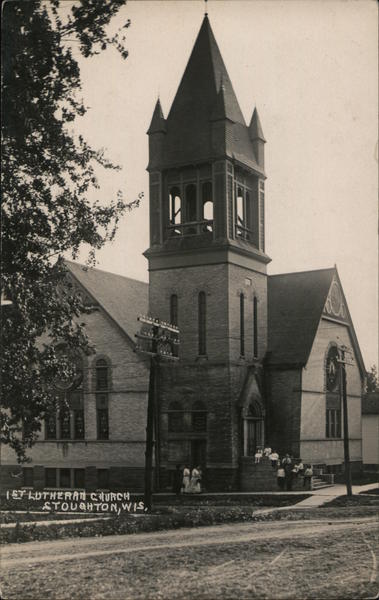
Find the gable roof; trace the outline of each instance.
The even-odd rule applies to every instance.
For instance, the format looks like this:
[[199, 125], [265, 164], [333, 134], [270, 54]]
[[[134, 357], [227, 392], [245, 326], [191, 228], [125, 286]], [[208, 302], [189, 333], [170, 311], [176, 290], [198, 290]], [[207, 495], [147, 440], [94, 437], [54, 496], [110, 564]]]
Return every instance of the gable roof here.
[[134, 344], [134, 336], [138, 328], [137, 315], [148, 313], [148, 284], [144, 282], [93, 268], [88, 268], [80, 264], [71, 261], [65, 260], [65, 264], [69, 272], [80, 285], [88, 292], [107, 314], [121, 329]]
[[305, 365], [308, 359], [327, 297], [335, 272], [335, 268], [276, 275], [268, 276], [268, 364]]
[[166, 130], [162, 160], [163, 166], [174, 166], [180, 164], [196, 163], [211, 159], [214, 153], [212, 146], [212, 121], [225, 117], [232, 123], [234, 133], [226, 141], [226, 154], [261, 172], [262, 168], [257, 165], [251, 140], [245, 121], [207, 16], [205, 16], [166, 121]]
[[362, 399], [362, 414], [379, 414], [379, 390], [374, 392], [370, 392], [364, 395]]

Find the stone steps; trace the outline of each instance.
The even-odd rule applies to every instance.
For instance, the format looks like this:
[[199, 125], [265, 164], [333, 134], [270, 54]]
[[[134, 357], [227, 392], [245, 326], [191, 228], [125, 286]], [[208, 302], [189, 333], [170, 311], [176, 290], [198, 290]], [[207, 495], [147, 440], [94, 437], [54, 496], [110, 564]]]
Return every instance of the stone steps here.
[[312, 490], [316, 490], [331, 487], [333, 487], [333, 484], [329, 483], [327, 483], [321, 479], [318, 479], [320, 478], [314, 476], [312, 479]]
[[[277, 469], [272, 467], [270, 459], [262, 458], [259, 463], [255, 463], [253, 458], [244, 458], [241, 462], [241, 481], [240, 479], [241, 490], [245, 492], [254, 491], [273, 491], [278, 490], [277, 475]], [[328, 474], [324, 474], [321, 469], [316, 469], [312, 481], [312, 490], [317, 490], [333, 486], [333, 476]], [[304, 489], [302, 476], [298, 476], [293, 479], [292, 484], [292, 490], [297, 491], [301, 491]]]

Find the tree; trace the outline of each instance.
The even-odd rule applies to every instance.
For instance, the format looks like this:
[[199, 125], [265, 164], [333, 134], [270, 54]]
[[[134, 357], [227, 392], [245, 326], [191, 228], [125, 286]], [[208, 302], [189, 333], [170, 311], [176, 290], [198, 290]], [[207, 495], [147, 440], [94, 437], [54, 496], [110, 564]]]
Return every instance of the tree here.
[[[99, 188], [96, 173], [99, 168], [112, 169], [117, 168], [105, 158], [103, 151], [92, 150], [82, 137], [76, 137], [70, 130], [73, 121], [87, 111], [78, 96], [81, 88], [79, 67], [70, 47], [74, 42], [86, 58], [113, 46], [124, 60], [128, 54], [124, 46], [126, 22], [114, 36], [107, 36], [107, 26], [126, 0], [81, 0], [63, 11], [58, 0], [44, 1], [9, 1], [3, 6], [2, 35], [3, 76], [2, 81], [3, 114], [2, 133], [3, 171], [2, 232], [2, 293], [13, 303], [3, 307], [1, 318], [2, 336], [2, 441], [15, 449], [20, 463], [26, 459], [26, 450], [35, 440], [41, 421], [56, 403], [56, 397], [52, 391], [57, 379], [68, 381], [75, 376], [75, 356], [91, 350], [83, 326], [78, 319], [84, 308], [80, 296], [65, 282], [66, 272], [63, 257], [68, 251], [74, 259], [83, 243], [89, 246], [88, 262], [94, 264], [96, 250], [113, 238], [121, 215], [138, 204], [139, 200], [126, 204], [119, 192], [115, 199], [106, 203], [90, 200], [91, 192]], [[62, 342], [66, 350], [61, 354]]]
[[367, 382], [366, 391], [368, 392], [372, 392], [379, 391], [379, 387], [378, 376], [376, 365], [372, 365], [371, 369], [367, 373]]

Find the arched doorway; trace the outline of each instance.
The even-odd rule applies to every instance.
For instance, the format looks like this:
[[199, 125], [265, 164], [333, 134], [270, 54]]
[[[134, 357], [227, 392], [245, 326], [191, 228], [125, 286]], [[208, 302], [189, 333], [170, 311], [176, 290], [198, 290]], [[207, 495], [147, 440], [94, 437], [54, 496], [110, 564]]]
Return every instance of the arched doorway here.
[[263, 448], [265, 443], [264, 436], [264, 417], [262, 405], [259, 399], [253, 399], [242, 410], [242, 448], [243, 456], [254, 456], [257, 448]]

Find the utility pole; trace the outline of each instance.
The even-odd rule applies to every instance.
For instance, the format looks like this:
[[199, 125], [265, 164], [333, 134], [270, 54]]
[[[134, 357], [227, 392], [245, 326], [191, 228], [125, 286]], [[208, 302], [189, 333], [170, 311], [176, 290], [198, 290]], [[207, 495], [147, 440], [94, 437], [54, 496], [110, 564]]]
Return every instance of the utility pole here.
[[[159, 414], [157, 405], [156, 382], [157, 364], [160, 359], [175, 361], [179, 360], [174, 349], [179, 343], [179, 330], [176, 326], [146, 315], [139, 315], [138, 321], [144, 324], [140, 332], [135, 335], [139, 341], [136, 347], [136, 351], [150, 356], [150, 370], [147, 415], [145, 461], [145, 470], [144, 499], [145, 507], [150, 511], [152, 507], [152, 484], [153, 462], [154, 436], [154, 429], [156, 443], [159, 439], [159, 428], [158, 424]], [[158, 457], [159, 449], [156, 444], [155, 452], [156, 464], [157, 470], [159, 467], [159, 462]]]
[[352, 364], [347, 362], [344, 354], [352, 352], [345, 346], [340, 346], [338, 349], [339, 353], [339, 357], [338, 361], [339, 365], [340, 385], [340, 392], [342, 400], [343, 414], [343, 430], [344, 452], [345, 474], [346, 480], [347, 496], [352, 496], [352, 488], [351, 469], [349, 447], [348, 413], [347, 401], [346, 368], [346, 364]]

